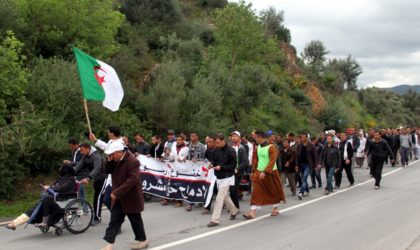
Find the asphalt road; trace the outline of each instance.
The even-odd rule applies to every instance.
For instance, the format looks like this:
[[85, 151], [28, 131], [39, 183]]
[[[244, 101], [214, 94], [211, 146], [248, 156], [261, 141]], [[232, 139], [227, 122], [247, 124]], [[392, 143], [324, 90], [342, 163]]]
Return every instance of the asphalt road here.
[[[300, 249], [304, 250], [347, 249], [411, 250], [420, 249], [420, 200], [418, 196], [420, 192], [420, 163], [416, 163], [405, 169], [385, 167], [384, 173], [391, 173], [383, 179], [381, 190], [373, 190], [373, 183], [369, 178], [367, 169], [355, 169], [355, 178], [358, 185], [349, 189], [342, 189], [329, 196], [323, 196], [323, 188], [313, 190], [309, 196], [300, 201], [290, 195], [290, 191], [286, 189], [287, 204], [281, 206], [281, 215], [277, 217], [266, 216], [270, 208], [263, 209], [256, 220], [248, 221], [239, 218], [235, 221], [228, 221], [229, 214], [224, 211], [220, 227], [211, 230], [205, 226], [210, 220], [210, 215], [201, 215], [202, 208], [197, 208], [190, 212], [172, 206], [162, 207], [157, 200], [146, 204], [146, 211], [142, 214], [150, 244], [150, 249], [251, 249]], [[62, 236], [56, 237], [51, 233], [41, 234], [39, 230], [30, 225], [26, 229], [20, 228], [14, 232], [0, 228], [0, 249], [61, 249], [99, 249], [106, 244], [102, 239], [107, 223], [103, 223], [78, 236], [65, 231]], [[115, 249], [129, 249], [129, 245], [134, 239], [128, 219], [123, 226], [122, 234], [117, 237]], [[246, 212], [249, 207], [248, 196], [241, 204], [241, 211]], [[104, 222], [109, 221], [109, 212], [104, 211]], [[348, 183], [344, 174], [342, 187], [346, 187]]]

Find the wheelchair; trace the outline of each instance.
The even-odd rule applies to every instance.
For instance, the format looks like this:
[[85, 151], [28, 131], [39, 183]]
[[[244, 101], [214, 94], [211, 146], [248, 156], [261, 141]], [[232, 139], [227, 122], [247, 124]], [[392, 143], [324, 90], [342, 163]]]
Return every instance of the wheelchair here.
[[[62, 210], [60, 214], [50, 219], [47, 227], [41, 227], [39, 228], [42, 233], [48, 233], [53, 227], [55, 236], [60, 236], [63, 232], [64, 229], [74, 234], [80, 234], [84, 232], [90, 228], [93, 218], [93, 211], [92, 207], [88, 201], [79, 197], [81, 183], [77, 182], [76, 183], [74, 192], [70, 193], [56, 193], [51, 190], [48, 190], [49, 193], [54, 196], [54, 200]], [[33, 224], [33, 222], [38, 215], [40, 208], [31, 217], [28, 224]]]

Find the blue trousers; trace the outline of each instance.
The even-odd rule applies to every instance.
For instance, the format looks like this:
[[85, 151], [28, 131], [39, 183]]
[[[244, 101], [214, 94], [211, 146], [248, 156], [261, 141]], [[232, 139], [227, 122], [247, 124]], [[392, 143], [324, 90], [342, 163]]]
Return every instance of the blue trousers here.
[[301, 165], [300, 169], [300, 173], [302, 181], [302, 183], [300, 187], [300, 193], [309, 192], [309, 188], [307, 179], [310, 174], [310, 166], [308, 165]]

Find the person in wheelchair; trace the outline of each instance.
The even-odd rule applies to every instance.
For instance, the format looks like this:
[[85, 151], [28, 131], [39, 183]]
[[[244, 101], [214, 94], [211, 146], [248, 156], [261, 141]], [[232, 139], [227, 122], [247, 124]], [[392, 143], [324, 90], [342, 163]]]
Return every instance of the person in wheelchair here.
[[8, 224], [6, 228], [13, 230], [16, 230], [17, 227], [29, 221], [32, 216], [33, 218], [32, 223], [39, 223], [34, 225], [38, 227], [47, 227], [51, 224], [55, 224], [59, 219], [63, 217], [64, 213], [63, 209], [57, 204], [55, 200], [54, 193], [59, 193], [58, 197], [62, 194], [64, 199], [68, 195], [76, 194], [75, 191], [75, 186], [76, 182], [75, 177], [75, 172], [72, 166], [68, 165], [63, 165], [60, 170], [60, 177], [50, 186], [43, 186], [44, 190], [41, 195], [41, 200], [31, 208]]

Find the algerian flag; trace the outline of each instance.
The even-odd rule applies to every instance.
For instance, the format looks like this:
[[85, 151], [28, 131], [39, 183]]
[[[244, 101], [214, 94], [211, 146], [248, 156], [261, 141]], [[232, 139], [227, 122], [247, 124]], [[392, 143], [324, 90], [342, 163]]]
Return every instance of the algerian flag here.
[[112, 111], [116, 111], [118, 110], [124, 95], [124, 92], [117, 74], [115, 70], [109, 65], [96, 59], [76, 48], [73, 48], [77, 64], [84, 98], [88, 100], [98, 101], [102, 101], [104, 106]]

